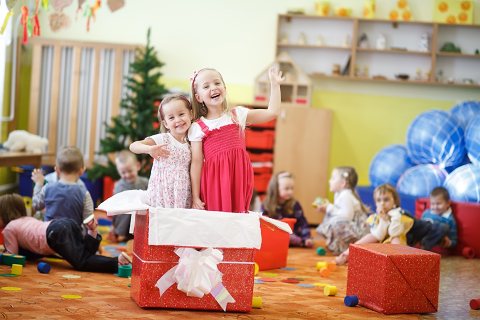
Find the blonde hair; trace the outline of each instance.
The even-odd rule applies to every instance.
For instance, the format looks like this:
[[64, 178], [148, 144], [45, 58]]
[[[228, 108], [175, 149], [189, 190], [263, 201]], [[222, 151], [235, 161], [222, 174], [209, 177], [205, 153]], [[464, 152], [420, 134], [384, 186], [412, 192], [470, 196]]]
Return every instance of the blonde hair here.
[[352, 192], [355, 198], [359, 201], [362, 211], [367, 213], [371, 211], [362, 201], [355, 188], [356, 188], [358, 181], [358, 175], [355, 169], [355, 168], [348, 166], [338, 166], [340, 167], [335, 167], [334, 170], [338, 171], [338, 172], [342, 178], [346, 183], [346, 188], [350, 189]]
[[391, 185], [387, 183], [388, 184], [384, 184], [380, 185], [374, 189], [374, 193], [373, 194], [375, 198], [378, 195], [389, 193], [391, 194], [394, 200], [396, 207], [400, 207], [400, 198], [395, 188]]
[[128, 163], [130, 161], [134, 164], [138, 163], [138, 160], [135, 154], [127, 150], [120, 150], [122, 151], [118, 151], [115, 156], [115, 161], [116, 165], [124, 164], [124, 165]]
[[76, 173], [84, 168], [84, 162], [83, 155], [80, 150], [76, 147], [72, 146], [68, 146], [61, 149], [57, 155], [56, 160], [56, 165], [59, 171], [67, 174]]
[[27, 215], [25, 204], [23, 199], [20, 195], [16, 194], [7, 194], [0, 196], [0, 218], [4, 228], [10, 221], [11, 221], [16, 219]]
[[[289, 172], [285, 171], [280, 171], [272, 176], [269, 182], [266, 196], [263, 202], [263, 207], [268, 212], [268, 216], [274, 218], [276, 214], [276, 208], [278, 204], [279, 198], [279, 180], [283, 178], [287, 178], [294, 179], [293, 175]], [[293, 214], [293, 207], [296, 201], [293, 197], [284, 204], [284, 208], [287, 214]]]
[[164, 133], [168, 132], [168, 130], [164, 125], [163, 121], [165, 120], [165, 116], [163, 110], [163, 106], [172, 101], [177, 101], [175, 100], [183, 101], [185, 104], [186, 108], [190, 111], [192, 111], [192, 105], [188, 99], [188, 98], [181, 94], [169, 94], [164, 97], [163, 98], [158, 108], [157, 115], [158, 120], [160, 125], [160, 132]]
[[[198, 120], [199, 118], [208, 114], [207, 106], [203, 103], [198, 102], [195, 96], [196, 92], [197, 85], [196, 81], [199, 74], [204, 71], [211, 71], [216, 72], [219, 76], [225, 88], [226, 86], [222, 76], [216, 69], [212, 68], [202, 68], [198, 72], [194, 72], [192, 79], [191, 88], [191, 102], [193, 114], [193, 120]], [[227, 103], [226, 99], [222, 102], [223, 110], [226, 111], [231, 111]]]

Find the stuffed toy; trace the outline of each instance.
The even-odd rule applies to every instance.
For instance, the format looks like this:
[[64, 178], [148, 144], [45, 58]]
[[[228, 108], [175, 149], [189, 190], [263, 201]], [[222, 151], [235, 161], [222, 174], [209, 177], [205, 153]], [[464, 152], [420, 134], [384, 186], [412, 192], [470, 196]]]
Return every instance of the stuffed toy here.
[[24, 130], [15, 130], [10, 132], [7, 140], [2, 146], [10, 151], [22, 151], [24, 150], [28, 152], [41, 153], [45, 151], [49, 141], [45, 138], [30, 133]]

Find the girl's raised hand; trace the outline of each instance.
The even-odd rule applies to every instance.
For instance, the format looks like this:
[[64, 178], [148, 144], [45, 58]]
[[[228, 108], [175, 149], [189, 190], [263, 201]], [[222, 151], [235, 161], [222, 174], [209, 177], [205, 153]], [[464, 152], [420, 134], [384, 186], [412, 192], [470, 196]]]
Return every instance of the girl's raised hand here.
[[164, 158], [165, 158], [169, 157], [170, 153], [170, 152], [167, 148], [167, 144], [161, 144], [159, 145], [155, 145], [151, 146], [149, 153], [149, 155], [153, 158], [158, 160], [163, 157]]
[[282, 74], [282, 73], [279, 69], [278, 65], [273, 65], [269, 70], [269, 77], [271, 84], [278, 84], [284, 81], [285, 79]]

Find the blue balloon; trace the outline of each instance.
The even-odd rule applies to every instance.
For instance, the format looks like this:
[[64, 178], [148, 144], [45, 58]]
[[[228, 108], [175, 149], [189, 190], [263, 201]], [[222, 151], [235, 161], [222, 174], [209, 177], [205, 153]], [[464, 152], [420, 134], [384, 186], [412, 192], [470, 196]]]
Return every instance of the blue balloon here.
[[399, 144], [386, 147], [380, 150], [374, 157], [369, 168], [369, 179], [372, 186], [376, 187], [382, 184], [387, 183], [395, 186], [402, 173], [404, 172], [413, 165], [408, 156], [406, 147]]
[[465, 135], [465, 144], [468, 156], [471, 162], [477, 165], [480, 165], [480, 115], [472, 119], [469, 124], [466, 130]]
[[428, 197], [430, 193], [435, 187], [442, 186], [447, 176], [447, 172], [442, 168], [436, 165], [428, 164], [421, 164], [413, 167], [407, 170], [400, 178], [397, 184], [397, 192], [417, 197]]
[[464, 130], [466, 129], [469, 123], [475, 116], [480, 115], [480, 101], [464, 101], [452, 107], [450, 111], [451, 115]]
[[468, 164], [458, 168], [448, 175], [447, 179], [445, 180], [444, 187], [449, 191], [451, 199], [455, 201], [466, 202], [473, 202], [480, 203], [480, 167], [472, 164]]
[[464, 134], [463, 130], [449, 114], [444, 111], [434, 110], [423, 113], [416, 117], [409, 127], [407, 133], [407, 148], [409, 156], [413, 163], [418, 164], [437, 164], [443, 168], [461, 164], [466, 153], [464, 141]]

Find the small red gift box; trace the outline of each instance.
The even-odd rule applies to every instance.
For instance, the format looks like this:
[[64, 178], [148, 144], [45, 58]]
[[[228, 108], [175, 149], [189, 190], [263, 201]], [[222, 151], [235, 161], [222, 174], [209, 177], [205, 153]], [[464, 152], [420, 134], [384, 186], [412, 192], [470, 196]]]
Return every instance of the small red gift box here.
[[[182, 309], [213, 310], [223, 310], [211, 293], [200, 298], [187, 296], [184, 292], [178, 290], [175, 284], [171, 286], [160, 296], [160, 292], [156, 285], [159, 278], [177, 265], [179, 258], [174, 252], [175, 246], [166, 246], [148, 245], [149, 219], [149, 214], [137, 214], [135, 218], [134, 245], [134, 252], [131, 282], [131, 298], [141, 307], [152, 307]], [[251, 310], [254, 279], [253, 281], [254, 268], [253, 263], [254, 249], [238, 249], [224, 248], [223, 253], [224, 259], [218, 266], [219, 271], [223, 274], [222, 283], [236, 302], [227, 304], [226, 311], [247, 312]]]
[[[286, 232], [271, 224], [262, 220], [260, 222], [261, 227], [262, 243], [260, 250], [256, 252], [255, 261], [258, 265], [261, 271], [281, 268], [286, 267], [288, 254], [290, 236], [288, 232]], [[297, 219], [291, 218], [286, 218], [281, 220], [289, 225], [292, 230]]]
[[438, 254], [402, 245], [386, 244], [373, 244], [355, 245], [351, 244], [349, 251], [348, 273], [347, 284], [347, 295], [357, 295], [359, 299], [359, 304], [373, 310], [386, 314], [411, 313], [428, 313], [437, 312], [438, 308], [440, 268], [440, 255]]

